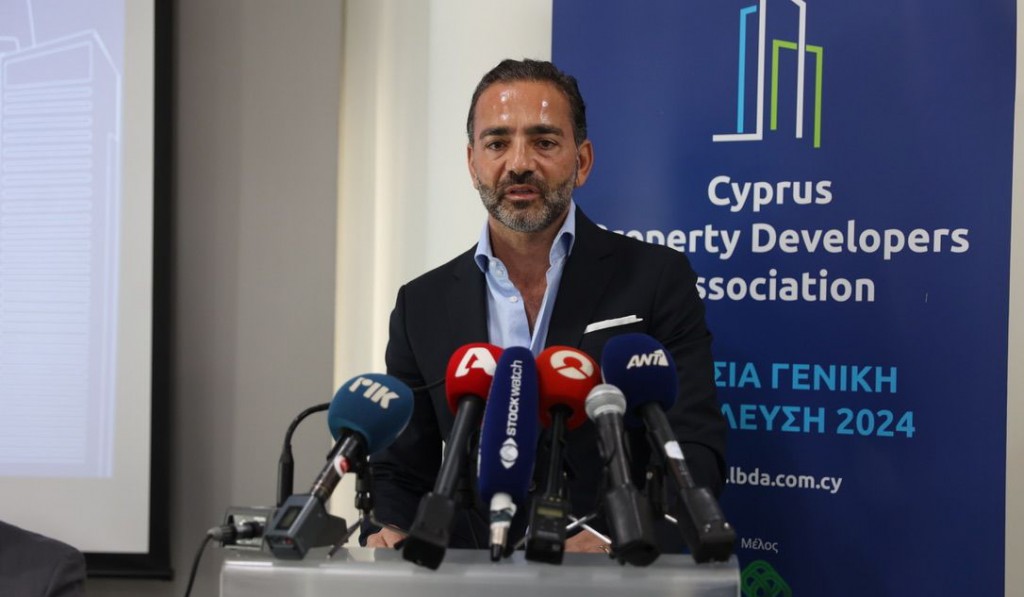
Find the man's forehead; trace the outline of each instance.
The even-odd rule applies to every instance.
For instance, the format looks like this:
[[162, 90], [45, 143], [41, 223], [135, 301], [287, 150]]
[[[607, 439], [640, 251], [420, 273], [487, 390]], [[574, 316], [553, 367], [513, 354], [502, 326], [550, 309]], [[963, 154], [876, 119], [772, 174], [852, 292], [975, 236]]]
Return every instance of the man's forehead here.
[[476, 130], [481, 131], [480, 125], [493, 126], [512, 124], [514, 120], [526, 118], [526, 122], [516, 123], [525, 125], [545, 123], [556, 124], [561, 127], [571, 122], [569, 104], [568, 100], [560, 89], [552, 83], [544, 81], [517, 81], [505, 82], [499, 81], [486, 88], [478, 99], [475, 112]]

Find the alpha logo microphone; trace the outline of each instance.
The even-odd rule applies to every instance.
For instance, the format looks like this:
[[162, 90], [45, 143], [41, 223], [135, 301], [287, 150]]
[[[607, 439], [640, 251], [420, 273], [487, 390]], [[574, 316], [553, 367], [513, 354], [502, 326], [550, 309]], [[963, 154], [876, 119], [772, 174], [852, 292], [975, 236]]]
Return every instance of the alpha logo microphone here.
[[470, 346], [466, 351], [458, 363], [454, 376], [460, 378], [469, 375], [472, 369], [480, 369], [489, 376], [493, 377], [496, 365], [495, 357], [491, 349], [481, 346]]
[[[479, 428], [497, 367], [497, 360], [502, 354], [502, 349], [489, 344], [475, 343], [462, 346], [449, 358], [445, 379], [445, 389], [447, 404], [455, 416], [449, 436], [446, 441], [441, 465], [432, 491], [421, 497], [418, 510], [403, 547], [403, 559], [435, 570], [443, 560], [455, 519], [457, 505], [454, 497], [461, 478], [465, 477], [471, 435]], [[501, 429], [506, 430], [507, 422], [502, 420]]]

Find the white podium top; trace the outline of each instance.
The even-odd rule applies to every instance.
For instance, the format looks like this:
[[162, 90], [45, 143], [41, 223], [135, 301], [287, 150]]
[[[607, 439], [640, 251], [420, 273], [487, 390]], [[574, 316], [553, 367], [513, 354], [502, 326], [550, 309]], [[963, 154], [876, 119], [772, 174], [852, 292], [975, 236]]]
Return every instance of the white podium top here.
[[313, 597], [343, 595], [385, 597], [470, 597], [478, 595], [489, 597], [539, 597], [548, 595], [560, 597], [738, 597], [740, 593], [739, 565], [734, 555], [729, 562], [697, 565], [688, 555], [663, 555], [651, 565], [643, 568], [621, 565], [602, 554], [565, 554], [563, 565], [559, 566], [526, 561], [521, 550], [502, 562], [492, 563], [486, 551], [449, 549], [440, 568], [435, 571], [406, 562], [397, 551], [355, 547], [340, 549], [331, 560], [326, 559], [327, 549], [312, 550], [302, 561], [276, 560], [267, 552], [233, 552], [226, 555], [221, 574], [221, 597], [244, 597], [276, 596]]

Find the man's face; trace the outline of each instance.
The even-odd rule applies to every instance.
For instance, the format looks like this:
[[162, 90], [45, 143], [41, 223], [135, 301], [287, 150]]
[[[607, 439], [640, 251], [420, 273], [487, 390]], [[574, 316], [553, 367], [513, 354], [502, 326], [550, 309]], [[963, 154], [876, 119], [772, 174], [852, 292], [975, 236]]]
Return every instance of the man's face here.
[[474, 138], [467, 152], [469, 169], [484, 205], [491, 217], [517, 232], [540, 232], [558, 222], [567, 209], [574, 188], [583, 184], [589, 173], [592, 162], [592, 149], [589, 141], [585, 141], [577, 148], [573, 135], [572, 119], [568, 100], [560, 90], [548, 82], [518, 81], [509, 83], [499, 82], [487, 88], [478, 99], [474, 119]]

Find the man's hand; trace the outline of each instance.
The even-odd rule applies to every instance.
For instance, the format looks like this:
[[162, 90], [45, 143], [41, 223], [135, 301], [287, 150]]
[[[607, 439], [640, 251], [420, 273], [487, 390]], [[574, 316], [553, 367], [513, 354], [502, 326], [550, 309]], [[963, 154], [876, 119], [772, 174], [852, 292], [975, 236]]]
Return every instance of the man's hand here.
[[398, 542], [406, 538], [406, 534], [384, 527], [378, 532], [368, 536], [366, 542], [366, 547], [375, 548], [386, 548], [393, 549]]
[[567, 539], [565, 545], [565, 552], [592, 553], [609, 553], [610, 549], [610, 545], [586, 529]]

